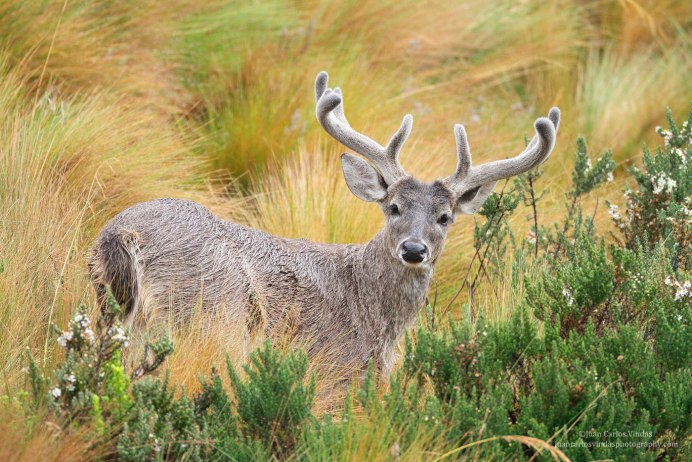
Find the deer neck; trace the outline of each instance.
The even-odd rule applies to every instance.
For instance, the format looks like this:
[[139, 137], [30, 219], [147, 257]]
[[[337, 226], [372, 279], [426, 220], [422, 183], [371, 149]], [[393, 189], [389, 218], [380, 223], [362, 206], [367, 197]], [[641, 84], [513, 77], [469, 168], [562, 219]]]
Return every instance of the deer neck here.
[[363, 308], [362, 317], [363, 327], [370, 331], [383, 344], [389, 346], [398, 341], [406, 328], [415, 322], [418, 310], [423, 306], [433, 272], [433, 264], [423, 268], [412, 268], [405, 265], [387, 249], [383, 233], [378, 233], [370, 242], [362, 247], [361, 257], [355, 262], [354, 273], [360, 302]]

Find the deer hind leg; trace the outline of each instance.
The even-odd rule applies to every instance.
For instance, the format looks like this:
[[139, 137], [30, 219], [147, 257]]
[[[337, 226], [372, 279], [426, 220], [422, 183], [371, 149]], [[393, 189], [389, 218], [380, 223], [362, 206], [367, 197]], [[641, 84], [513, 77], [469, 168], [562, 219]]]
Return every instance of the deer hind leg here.
[[250, 353], [263, 336], [267, 323], [267, 316], [257, 295], [253, 290], [248, 294], [248, 298], [244, 321], [244, 336], [242, 349], [243, 351], [243, 362], [246, 362]]

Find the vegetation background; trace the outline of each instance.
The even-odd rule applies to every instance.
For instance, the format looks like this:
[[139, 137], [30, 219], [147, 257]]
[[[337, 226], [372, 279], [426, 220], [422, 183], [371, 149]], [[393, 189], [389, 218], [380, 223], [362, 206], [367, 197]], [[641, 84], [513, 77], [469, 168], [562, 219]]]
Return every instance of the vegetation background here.
[[[29, 349], [41, 368], [50, 371], [63, 354], [51, 334], [51, 324], [68, 325], [80, 301], [92, 306], [95, 298], [86, 272], [85, 253], [101, 227], [118, 212], [137, 202], [159, 197], [182, 197], [199, 201], [221, 216], [280, 235], [329, 242], [365, 242], [380, 229], [381, 217], [376, 205], [360, 203], [346, 188], [337, 159], [343, 148], [324, 134], [314, 119], [313, 79], [319, 70], [329, 70], [332, 84], [343, 87], [350, 123], [379, 141], [392, 134], [404, 112], [414, 114], [415, 128], [401, 159], [407, 170], [428, 181], [452, 171], [455, 160], [452, 124], [465, 123], [476, 163], [519, 153], [534, 119], [555, 104], [564, 114], [556, 149], [543, 169], [541, 223], [553, 223], [564, 217], [565, 194], [570, 190], [575, 137], [585, 135], [591, 153], [611, 149], [618, 166], [613, 181], [581, 200], [589, 212], [606, 198], [621, 204], [628, 166], [641, 164], [643, 143], [657, 145], [655, 127], [664, 124], [664, 107], [686, 114], [692, 94], [692, 3], [683, 0], [635, 1], [580, 0], [534, 1], [274, 1], [102, 1], [0, 0], [0, 333], [0, 384], [9, 396], [25, 385], [25, 352]], [[440, 306], [450, 305], [453, 318], [484, 316], [489, 322], [509, 319], [523, 289], [501, 279], [476, 291], [477, 301], [470, 310], [466, 290], [454, 297], [473, 255], [474, 219], [456, 222], [434, 279], [435, 298]], [[0, 455], [25, 460], [69, 460], [83, 456], [90, 447], [81, 431], [62, 432], [35, 416], [28, 420], [4, 409]], [[193, 392], [201, 389], [197, 375], [212, 364], [223, 365], [227, 352], [237, 366], [241, 357], [228, 332], [208, 336], [195, 326], [169, 331], [176, 347], [166, 364], [172, 382]], [[526, 211], [511, 216], [511, 230], [522, 239], [532, 228]], [[603, 206], [593, 217], [604, 235], [616, 230]], [[318, 402], [317, 415], [334, 404]], [[372, 457], [391, 457], [390, 447]]]

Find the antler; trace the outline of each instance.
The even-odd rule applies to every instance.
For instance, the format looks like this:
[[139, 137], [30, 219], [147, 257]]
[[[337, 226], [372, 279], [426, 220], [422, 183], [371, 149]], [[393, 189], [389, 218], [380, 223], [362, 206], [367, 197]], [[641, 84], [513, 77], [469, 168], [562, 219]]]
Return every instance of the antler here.
[[457, 166], [454, 174], [443, 180], [451, 189], [460, 194], [483, 185], [523, 173], [537, 166], [546, 160], [554, 147], [556, 136], [560, 121], [560, 110], [554, 106], [550, 111], [548, 117], [542, 117], [536, 120], [535, 125], [536, 134], [523, 152], [514, 158], [495, 161], [472, 167], [470, 151], [465, 130], [463, 126], [459, 124], [455, 125], [454, 130], [457, 148]]
[[370, 138], [352, 129], [345, 116], [343, 106], [343, 99], [341, 91], [338, 87], [334, 89], [327, 88], [328, 74], [323, 71], [318, 74], [315, 82], [316, 104], [316, 115], [318, 120], [327, 133], [346, 146], [367, 159], [376, 167], [388, 185], [404, 177], [408, 176], [399, 162], [399, 153], [401, 148], [411, 132], [413, 119], [410, 114], [404, 116], [401, 126], [392, 137], [385, 148]]

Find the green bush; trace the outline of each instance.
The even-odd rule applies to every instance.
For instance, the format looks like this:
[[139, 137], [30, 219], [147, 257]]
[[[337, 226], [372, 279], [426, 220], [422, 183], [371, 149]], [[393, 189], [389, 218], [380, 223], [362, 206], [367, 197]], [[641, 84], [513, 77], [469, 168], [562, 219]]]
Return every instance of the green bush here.
[[54, 383], [44, 375], [32, 357], [28, 356], [28, 384], [31, 400], [15, 398], [14, 403], [30, 403], [33, 411], [47, 404], [66, 427], [85, 425], [93, 431], [93, 437], [124, 461], [185, 460], [268, 460], [274, 458], [289, 458], [304, 429], [316, 422], [311, 411], [315, 390], [314, 377], [306, 381], [308, 361], [306, 355], [299, 352], [282, 355], [268, 343], [252, 353], [243, 378], [227, 363], [233, 393], [225, 390], [215, 368], [209, 378], [201, 377], [202, 391], [189, 399], [184, 389], [179, 391], [170, 384], [168, 373], [163, 379], [144, 376], [155, 372], [173, 350], [173, 346], [167, 338], [148, 344], [143, 359], [130, 375], [126, 374], [121, 353], [129, 344], [128, 332], [120, 325], [121, 309], [109, 293], [107, 303], [94, 328], [84, 306], [80, 307], [70, 323], [69, 329], [63, 332], [54, 327], [58, 344], [66, 350], [64, 359], [53, 372]]
[[301, 436], [303, 431], [313, 418], [311, 408], [314, 399], [315, 387], [314, 376], [306, 386], [304, 382], [307, 373], [308, 363], [307, 356], [302, 352], [290, 354], [283, 358], [267, 341], [264, 347], [256, 351], [251, 355], [249, 364], [244, 367], [247, 379], [243, 382], [228, 360], [228, 369], [234, 393], [237, 399], [237, 413], [244, 432], [249, 438], [270, 443], [273, 452], [279, 454], [289, 454]]
[[688, 118], [680, 127], [674, 122], [670, 109], [666, 113], [669, 125], [668, 131], [658, 126], [656, 131], [663, 138], [664, 144], [655, 150], [653, 155], [645, 145], [643, 152], [644, 171], [632, 166], [630, 171], [636, 183], [636, 190], [625, 190], [627, 206], [626, 215], [622, 216], [617, 206], [610, 204], [611, 217], [621, 231], [627, 248], [641, 243], [654, 246], [661, 241], [674, 250], [672, 255], [674, 269], [680, 268], [688, 271], [692, 266], [692, 220], [692, 169], [690, 165], [692, 158], [692, 106]]

